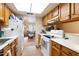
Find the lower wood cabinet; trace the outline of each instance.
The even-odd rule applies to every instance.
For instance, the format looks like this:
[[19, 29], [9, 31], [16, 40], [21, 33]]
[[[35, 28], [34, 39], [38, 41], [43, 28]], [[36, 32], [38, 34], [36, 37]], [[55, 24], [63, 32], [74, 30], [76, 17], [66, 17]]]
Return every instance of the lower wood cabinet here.
[[60, 50], [58, 49], [54, 46], [52, 46], [52, 51], [53, 49], [52, 54], [54, 56], [59, 56], [60, 54]]
[[17, 43], [17, 39], [15, 40], [11, 43], [11, 52], [12, 56], [16, 56], [16, 54], [17, 50], [16, 52], [17, 46], [16, 48]]
[[62, 56], [66, 55], [67, 56], [78, 56], [78, 53], [70, 49], [63, 46], [61, 47], [61, 51], [62, 49], [61, 54]]
[[16, 56], [17, 50], [16, 52], [17, 46], [17, 40], [19, 39], [15, 39], [11, 44], [9, 44], [6, 46], [1, 50], [0, 51], [0, 56], [11, 56], [9, 55], [13, 56]]
[[59, 56], [60, 54], [60, 45], [57, 43], [53, 41], [51, 43], [51, 55], [54, 56]]
[[12, 56], [16, 56], [16, 45], [13, 45], [11, 48], [11, 52]]
[[76, 52], [70, 49], [59, 44], [53, 41], [51, 43], [51, 53], [50, 51], [51, 54], [49, 55], [54, 56], [79, 56], [79, 53]]

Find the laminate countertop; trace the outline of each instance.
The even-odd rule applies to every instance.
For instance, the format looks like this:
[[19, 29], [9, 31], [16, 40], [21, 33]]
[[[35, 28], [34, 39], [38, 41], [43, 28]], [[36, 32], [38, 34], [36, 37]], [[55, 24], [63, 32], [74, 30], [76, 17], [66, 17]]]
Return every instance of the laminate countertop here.
[[54, 41], [60, 44], [61, 45], [66, 47], [78, 53], [79, 53], [79, 35], [72, 35], [68, 34], [68, 38], [67, 39], [63, 38], [51, 38], [51, 41]]
[[[4, 39], [8, 41], [4, 42], [5, 43], [0, 42], [2, 43], [0, 46], [0, 50], [1, 50], [6, 46], [14, 41], [18, 36], [13, 36], [9, 37], [0, 37], [0, 40], [4, 40]], [[7, 40], [7, 39], [8, 39], [9, 40]]]

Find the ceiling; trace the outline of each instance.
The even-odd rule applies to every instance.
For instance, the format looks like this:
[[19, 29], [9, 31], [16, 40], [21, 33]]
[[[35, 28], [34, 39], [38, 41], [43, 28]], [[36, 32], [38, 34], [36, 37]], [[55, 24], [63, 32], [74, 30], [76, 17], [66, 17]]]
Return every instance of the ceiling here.
[[41, 14], [45, 8], [50, 4], [48, 3], [43, 3], [39, 2], [37, 3], [14, 3], [14, 5], [18, 11], [25, 11], [29, 13]]
[[[52, 11], [50, 10], [54, 8], [60, 3], [49, 3], [43, 10], [40, 14], [36, 13], [35, 14], [36, 16], [41, 17], [42, 17], [50, 11]], [[14, 4], [15, 3], [7, 3], [6, 5], [17, 15], [23, 15], [23, 16], [27, 15], [28, 12], [26, 11], [22, 11], [18, 10]], [[24, 7], [26, 7], [25, 5]], [[44, 2], [44, 4], [45, 4], [45, 3]]]

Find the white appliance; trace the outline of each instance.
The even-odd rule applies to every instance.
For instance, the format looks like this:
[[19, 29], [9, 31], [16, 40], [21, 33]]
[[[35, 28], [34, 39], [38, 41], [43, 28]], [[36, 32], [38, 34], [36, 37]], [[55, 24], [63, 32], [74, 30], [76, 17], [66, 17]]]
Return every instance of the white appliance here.
[[50, 38], [44, 37], [46, 36], [41, 36], [42, 42], [41, 46], [41, 50], [44, 56], [49, 56], [50, 44], [49, 45]]
[[49, 32], [55, 36], [53, 37], [63, 37], [64, 35], [64, 31], [62, 30], [51, 30], [51, 32]]
[[41, 46], [41, 50], [44, 56], [49, 56], [50, 54], [50, 42], [51, 38], [56, 37], [56, 38], [63, 37], [64, 31], [62, 30], [52, 30], [50, 34], [42, 35], [41, 36], [42, 42]]
[[[17, 35], [18, 37], [18, 44], [17, 48], [18, 52], [17, 55], [21, 55], [22, 54], [21, 50], [22, 51], [24, 47], [23, 48], [24, 38], [24, 30], [23, 21], [21, 20], [18, 19], [20, 18], [14, 17], [14, 20], [12, 17], [9, 21], [9, 23], [8, 27], [4, 28], [1, 29], [4, 31], [4, 37], [8, 37]], [[5, 30], [6, 29], [8, 30]]]

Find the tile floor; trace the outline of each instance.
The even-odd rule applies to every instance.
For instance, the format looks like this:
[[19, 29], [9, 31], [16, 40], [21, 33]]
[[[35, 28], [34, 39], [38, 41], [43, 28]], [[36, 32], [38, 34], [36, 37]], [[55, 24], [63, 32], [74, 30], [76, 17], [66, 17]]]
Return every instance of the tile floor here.
[[25, 38], [25, 42], [24, 49], [22, 55], [23, 56], [43, 56], [41, 52], [40, 48], [36, 48], [35, 45], [34, 39], [29, 39], [29, 40]]

